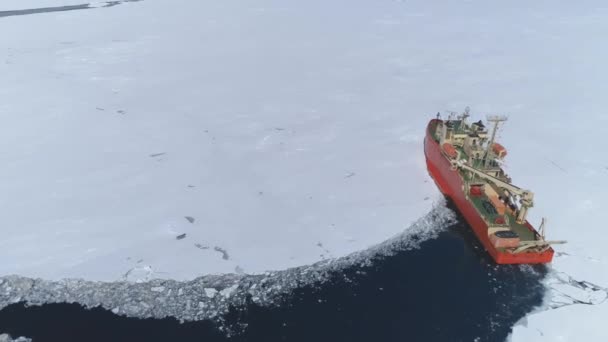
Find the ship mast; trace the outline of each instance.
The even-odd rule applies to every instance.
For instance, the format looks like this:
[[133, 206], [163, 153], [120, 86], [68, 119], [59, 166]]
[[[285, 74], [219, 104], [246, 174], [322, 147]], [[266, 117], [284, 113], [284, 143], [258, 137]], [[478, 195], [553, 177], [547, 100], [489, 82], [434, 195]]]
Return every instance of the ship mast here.
[[461, 123], [460, 128], [461, 126], [463, 130], [464, 129], [466, 122], [466, 120], [469, 116], [470, 118], [470, 108], [467, 106], [464, 111], [462, 115], [461, 113], [460, 119], [461, 117]]
[[492, 146], [494, 143], [499, 124], [503, 122], [507, 121], [507, 117], [503, 115], [492, 115], [487, 117], [487, 121], [494, 124], [492, 131], [491, 137], [486, 148], [486, 149], [483, 160], [483, 165], [485, 169], [487, 166], [490, 155], [490, 150]]

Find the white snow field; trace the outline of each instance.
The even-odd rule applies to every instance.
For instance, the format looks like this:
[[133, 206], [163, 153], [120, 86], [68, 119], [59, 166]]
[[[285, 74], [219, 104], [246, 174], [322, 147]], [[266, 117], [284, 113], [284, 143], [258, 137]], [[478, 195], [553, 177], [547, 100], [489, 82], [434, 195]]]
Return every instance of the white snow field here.
[[[0, 20], [0, 31], [15, 33], [2, 36], [1, 47], [3, 56], [0, 114], [6, 124], [1, 126], [2, 206], [6, 214], [2, 229], [0, 274], [17, 274], [54, 279], [73, 277], [102, 280], [161, 278], [190, 279], [202, 274], [242, 271], [250, 273], [302, 265], [364, 249], [398, 233], [430, 210], [436, 190], [426, 173], [421, 143], [432, 102], [417, 109], [408, 108], [406, 89], [392, 74], [400, 58], [390, 45], [380, 50], [362, 49], [363, 45], [384, 44], [359, 24], [369, 16], [362, 8], [338, 26], [332, 16], [321, 18], [317, 12], [324, 7], [338, 14], [347, 4], [278, 7], [278, 3], [260, 3], [254, 6], [239, 2], [145, 1], [108, 8], [8, 17]], [[387, 66], [386, 58], [397, 59]]]
[[[608, 75], [608, 6], [602, 0], [558, 3], [552, 1], [488, 3], [480, 0], [445, 3], [419, 0], [252, 1], [146, 0], [106, 8], [0, 17], [0, 205], [3, 223], [0, 227], [0, 275], [16, 274], [51, 279], [78, 277], [94, 280], [169, 278], [181, 280], [212, 273], [276, 270], [336, 257], [367, 248], [398, 233], [429, 211], [439, 193], [425, 170], [422, 143], [426, 122], [439, 110], [460, 110], [470, 104], [475, 119], [497, 113], [511, 116], [500, 137], [509, 151], [507, 167], [516, 184], [534, 190], [537, 200], [529, 218], [535, 223], [548, 216], [548, 238], [569, 240], [568, 245], [560, 246], [552, 268], [575, 279], [608, 288], [608, 252], [605, 247], [608, 182], [608, 146], [602, 125], [608, 125], [608, 99], [605, 94]], [[606, 341], [602, 324], [608, 317], [608, 304], [600, 299], [593, 305], [580, 304], [536, 312], [514, 330], [512, 341]], [[36, 0], [3, 2], [0, 11], [29, 8]], [[52, 0], [44, 0], [40, 6], [54, 5]], [[73, 3], [57, 0], [57, 6]]]

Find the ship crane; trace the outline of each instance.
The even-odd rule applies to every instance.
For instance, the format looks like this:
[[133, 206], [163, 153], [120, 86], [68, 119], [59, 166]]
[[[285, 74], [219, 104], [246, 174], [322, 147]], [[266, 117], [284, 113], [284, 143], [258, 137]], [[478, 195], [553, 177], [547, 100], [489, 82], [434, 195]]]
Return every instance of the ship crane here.
[[527, 212], [529, 208], [533, 207], [533, 201], [534, 195], [531, 191], [522, 189], [514, 185], [501, 180], [473, 167], [466, 165], [465, 161], [461, 160], [453, 160], [452, 162], [453, 166], [466, 170], [480, 177], [481, 178], [491, 182], [502, 188], [506, 189], [510, 194], [521, 196], [520, 202], [522, 207], [518, 211], [517, 220], [516, 218], [517, 223], [522, 224], [526, 221]]
[[[520, 203], [521, 203], [521, 207], [518, 211], [516, 222], [520, 224], [524, 224], [526, 220], [527, 212], [529, 208], [533, 207], [533, 201], [534, 195], [531, 191], [522, 189], [516, 186], [501, 180], [466, 164], [464, 160], [451, 160], [452, 166], [466, 170], [476, 175], [481, 178], [493, 183], [496, 185], [505, 189], [513, 195], [517, 195], [521, 196]], [[544, 232], [545, 230], [545, 220], [543, 219], [540, 230], [541, 231], [540, 240], [536, 241], [521, 241], [519, 247], [512, 252], [516, 254], [529, 249], [536, 248], [546, 249], [552, 244], [563, 244], [567, 242], [562, 240], [549, 241], [545, 240]]]

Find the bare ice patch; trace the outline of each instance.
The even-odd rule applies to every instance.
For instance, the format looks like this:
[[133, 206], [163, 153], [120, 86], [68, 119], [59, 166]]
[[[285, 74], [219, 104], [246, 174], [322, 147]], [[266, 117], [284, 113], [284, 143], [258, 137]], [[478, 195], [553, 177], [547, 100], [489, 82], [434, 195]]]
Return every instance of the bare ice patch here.
[[227, 251], [225, 249], [218, 246], [215, 246], [214, 249], [217, 253], [218, 252], [222, 254], [222, 259], [225, 260], [229, 260], [229, 255]]
[[74, 5], [60, 6], [37, 8], [0, 11], [0, 18], [4, 17], [15, 16], [19, 16], [37, 14], [57, 12], [61, 12], [79, 10], [98, 8], [102, 8], [113, 7], [119, 5], [123, 3], [144, 1], [142, 0], [121, 0], [119, 1], [110, 1], [91, 3], [80, 4]]

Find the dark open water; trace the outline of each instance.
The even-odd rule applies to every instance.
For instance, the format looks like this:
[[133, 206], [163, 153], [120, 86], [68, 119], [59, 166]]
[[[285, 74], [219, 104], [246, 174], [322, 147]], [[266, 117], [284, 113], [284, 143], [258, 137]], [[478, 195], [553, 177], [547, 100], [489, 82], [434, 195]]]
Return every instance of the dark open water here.
[[0, 331], [16, 336], [33, 337], [35, 342], [50, 341], [304, 341], [480, 341], [504, 341], [514, 323], [541, 302], [544, 290], [541, 281], [546, 273], [545, 267], [496, 266], [491, 263], [465, 224], [456, 224], [440, 234], [438, 238], [423, 242], [419, 249], [404, 251], [394, 256], [376, 259], [370, 267], [353, 267], [340, 274], [335, 274], [330, 281], [317, 287], [298, 288], [280, 307], [270, 309], [253, 305], [243, 308], [235, 308], [228, 318], [229, 323], [241, 323], [242, 331], [229, 338], [210, 322], [201, 322], [180, 324], [175, 319], [143, 320], [120, 317], [102, 309], [86, 310], [77, 305], [57, 304], [26, 308], [20, 303], [0, 311]]

